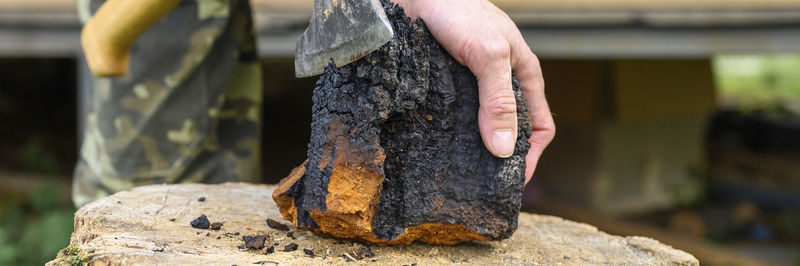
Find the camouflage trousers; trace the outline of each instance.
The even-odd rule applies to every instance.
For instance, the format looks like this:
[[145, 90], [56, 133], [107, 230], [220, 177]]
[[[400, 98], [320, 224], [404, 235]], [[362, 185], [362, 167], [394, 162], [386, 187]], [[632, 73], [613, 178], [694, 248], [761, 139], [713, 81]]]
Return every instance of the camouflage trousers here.
[[[77, 207], [113, 193], [140, 185], [189, 182], [218, 183], [229, 181], [258, 182], [260, 177], [261, 89], [261, 73], [256, 50], [251, 10], [247, 0], [184, 0], [163, 19], [152, 26], [135, 42], [131, 50], [129, 73], [121, 77], [107, 78], [90, 77], [80, 91], [81, 149], [74, 175], [73, 200]], [[104, 0], [78, 0], [78, 10], [84, 22], [101, 6]]]

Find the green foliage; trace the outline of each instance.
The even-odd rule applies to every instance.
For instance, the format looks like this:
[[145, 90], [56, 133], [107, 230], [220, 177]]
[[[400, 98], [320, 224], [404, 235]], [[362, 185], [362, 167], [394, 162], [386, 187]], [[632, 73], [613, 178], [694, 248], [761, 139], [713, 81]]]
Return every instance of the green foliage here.
[[794, 239], [800, 239], [800, 210], [795, 210], [793, 211], [785, 211], [778, 214], [776, 218], [775, 225], [776, 229], [783, 235], [789, 238]]
[[747, 110], [785, 105], [790, 102], [796, 105], [800, 100], [800, 54], [774, 54], [772, 55], [724, 55], [714, 58], [714, 64], [715, 76], [719, 90], [724, 98], [733, 99], [738, 107]]
[[48, 184], [28, 192], [26, 200], [22, 201], [10, 195], [1, 195], [0, 200], [3, 204], [0, 214], [0, 265], [41, 265], [52, 259], [60, 249], [67, 245], [73, 228], [73, 214], [75, 210], [69, 202], [59, 202], [61, 191], [57, 184]]
[[45, 185], [36, 188], [28, 192], [27, 199], [27, 203], [28, 207], [32, 208], [32, 211], [36, 213], [43, 213], [48, 211], [57, 207], [60, 194], [59, 187], [55, 185]]
[[19, 252], [11, 240], [6, 228], [0, 227], [0, 265], [9, 265], [15, 262], [16, 258], [16, 254]]
[[795, 262], [794, 261], [795, 265], [800, 266], [800, 251], [799, 249], [796, 255]]
[[25, 227], [20, 243], [21, 246], [27, 247], [26, 250], [30, 253], [29, 256], [35, 261], [36, 259], [40, 263], [44, 263], [55, 256], [59, 250], [69, 243], [69, 238], [72, 232], [73, 212], [69, 211], [59, 210], [57, 211], [52, 211], [43, 215], [40, 219], [37, 219]]
[[25, 170], [37, 172], [39, 173], [54, 174], [58, 173], [60, 169], [57, 158], [54, 152], [48, 149], [40, 139], [36, 138], [32, 138], [26, 142], [23, 146], [21, 153], [22, 164]]

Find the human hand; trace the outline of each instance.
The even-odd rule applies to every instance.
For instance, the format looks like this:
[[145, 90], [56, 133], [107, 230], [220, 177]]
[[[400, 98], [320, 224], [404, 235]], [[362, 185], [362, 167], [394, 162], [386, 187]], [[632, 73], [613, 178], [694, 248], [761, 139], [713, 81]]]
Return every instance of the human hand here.
[[506, 14], [487, 0], [391, 0], [405, 9], [407, 15], [413, 19], [422, 18], [434, 37], [457, 61], [466, 66], [476, 75], [478, 81], [480, 106], [478, 117], [480, 132], [484, 143], [489, 151], [497, 157], [506, 158], [512, 155], [517, 137], [517, 122], [516, 103], [511, 80], [513, 70], [521, 85], [522, 93], [528, 104], [528, 113], [532, 126], [532, 135], [527, 141], [532, 145], [526, 157], [525, 183], [531, 179], [539, 158], [545, 148], [552, 140], [555, 134], [555, 126], [544, 93], [544, 82], [538, 59], [529, 48], [515, 24]]

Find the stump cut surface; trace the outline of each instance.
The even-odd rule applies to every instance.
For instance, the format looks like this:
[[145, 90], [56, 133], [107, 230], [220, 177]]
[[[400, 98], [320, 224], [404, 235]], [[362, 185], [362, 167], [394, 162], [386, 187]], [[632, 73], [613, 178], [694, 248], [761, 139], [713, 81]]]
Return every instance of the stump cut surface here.
[[[270, 218], [282, 222], [281, 215], [271, 196], [276, 186], [229, 183], [220, 185], [187, 184], [146, 186], [118, 193], [85, 206], [75, 213], [75, 228], [69, 248], [65, 248], [51, 264], [69, 264], [80, 253], [78, 260], [99, 265], [162, 264], [256, 265], [323, 264], [356, 264], [375, 263], [392, 265], [461, 263], [489, 265], [504, 264], [625, 264], [648, 265], [660, 264], [699, 265], [692, 255], [645, 237], [618, 237], [601, 232], [595, 227], [550, 216], [520, 213], [518, 231], [510, 238], [502, 241], [469, 243], [452, 246], [417, 244], [402, 246], [368, 246], [373, 256], [350, 262], [366, 252], [362, 243], [325, 238], [291, 227], [288, 232], [268, 227], [266, 220]], [[219, 230], [191, 228], [190, 222], [204, 213], [211, 223], [218, 222], [224, 223]], [[263, 249], [239, 249], [244, 245], [243, 236], [254, 236], [267, 235]], [[297, 245], [296, 251], [284, 252], [285, 248], [293, 243]], [[269, 246], [274, 246], [273, 253], [265, 255]], [[197, 200], [202, 197], [207, 199], [203, 202]], [[313, 256], [304, 251], [310, 250]]]

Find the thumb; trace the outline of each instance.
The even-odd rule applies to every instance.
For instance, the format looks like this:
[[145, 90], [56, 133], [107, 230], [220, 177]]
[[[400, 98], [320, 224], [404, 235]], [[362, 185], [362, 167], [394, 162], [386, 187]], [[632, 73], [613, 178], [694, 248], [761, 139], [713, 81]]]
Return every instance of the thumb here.
[[507, 42], [490, 42], [484, 41], [479, 49], [472, 49], [471, 57], [467, 60], [467, 65], [476, 76], [478, 80], [480, 106], [478, 116], [479, 128], [484, 144], [491, 153], [497, 157], [504, 158], [510, 157], [514, 151], [517, 135], [517, 112], [516, 99], [512, 88], [510, 58], [510, 48]]

